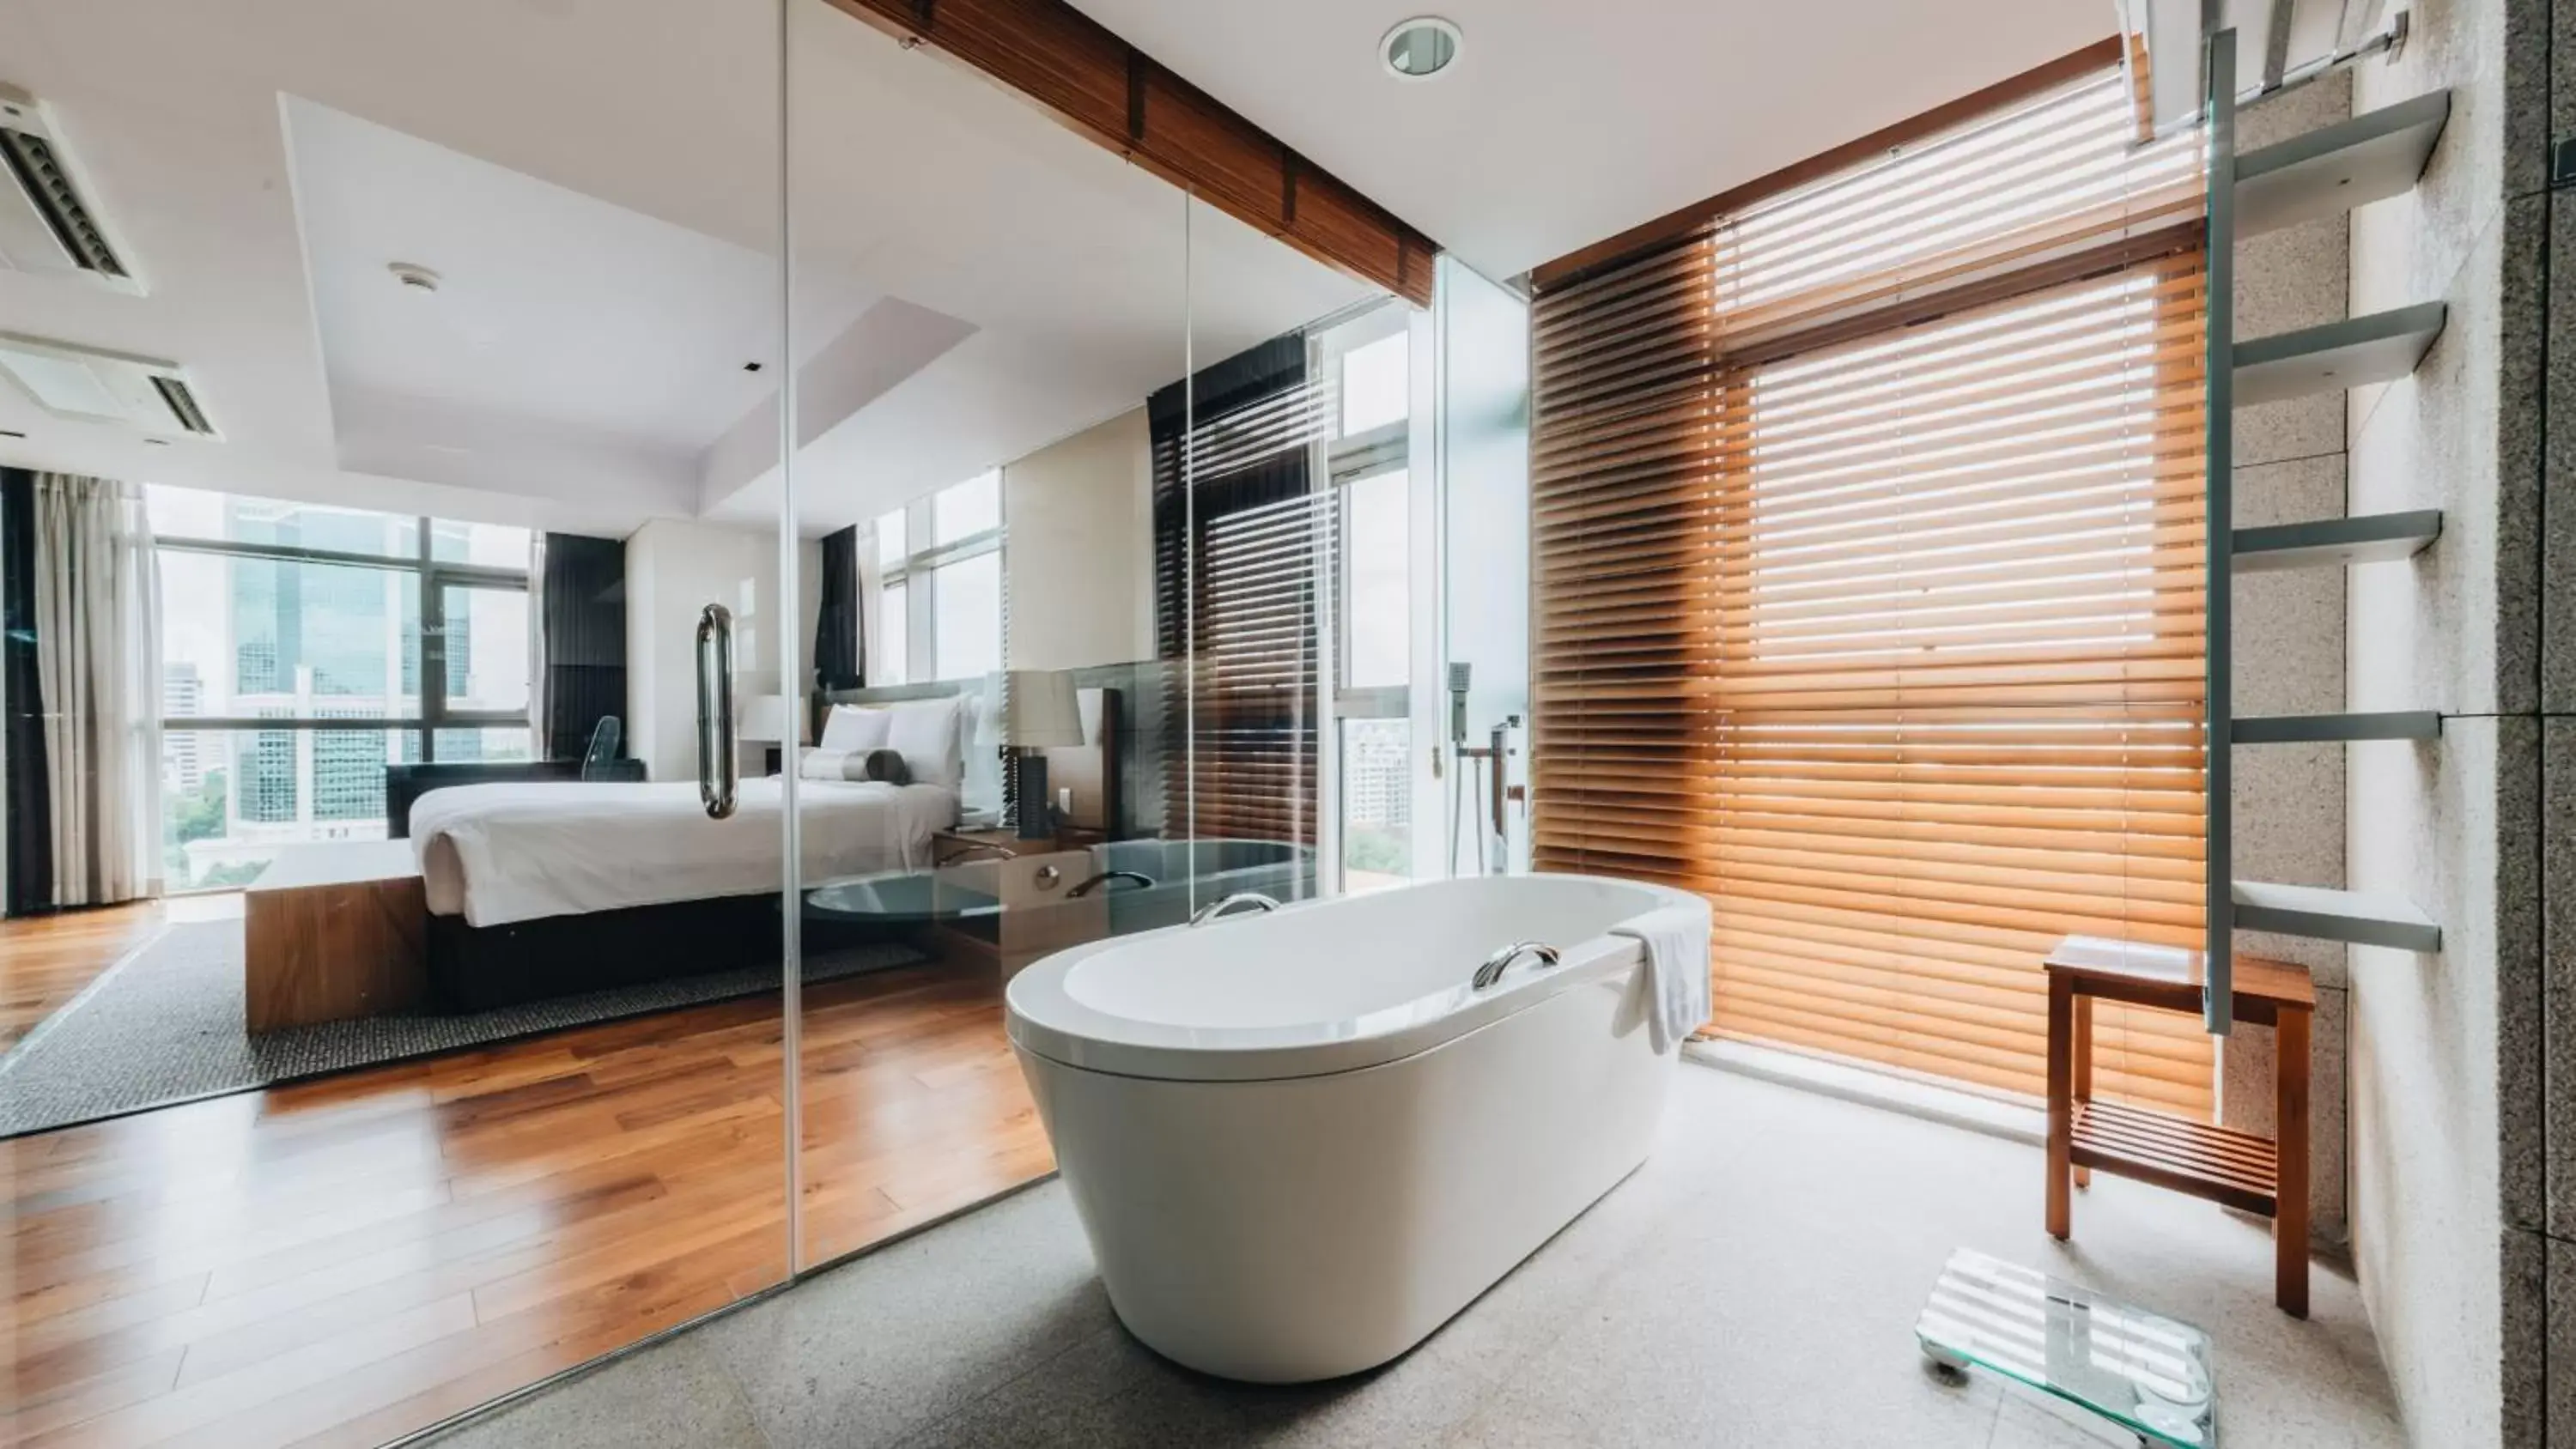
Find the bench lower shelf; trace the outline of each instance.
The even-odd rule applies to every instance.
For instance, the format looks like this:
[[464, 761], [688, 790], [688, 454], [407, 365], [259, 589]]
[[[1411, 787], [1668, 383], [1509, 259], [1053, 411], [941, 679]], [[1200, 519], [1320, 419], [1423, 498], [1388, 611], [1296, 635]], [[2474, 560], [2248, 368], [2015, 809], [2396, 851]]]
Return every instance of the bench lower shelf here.
[[2073, 1165], [2126, 1176], [2265, 1216], [2277, 1215], [2277, 1152], [2272, 1140], [2114, 1102], [2085, 1100], [2075, 1103], [2070, 1160]]

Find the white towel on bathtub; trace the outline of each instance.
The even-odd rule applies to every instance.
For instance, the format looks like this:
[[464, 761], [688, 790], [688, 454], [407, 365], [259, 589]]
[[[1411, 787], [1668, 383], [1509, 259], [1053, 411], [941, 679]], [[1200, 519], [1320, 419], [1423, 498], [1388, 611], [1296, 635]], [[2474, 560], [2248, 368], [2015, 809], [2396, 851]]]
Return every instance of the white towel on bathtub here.
[[1670, 1050], [1708, 1020], [1712, 1012], [1710, 973], [1710, 910], [1703, 901], [1665, 905], [1612, 929], [1611, 934], [1639, 939], [1644, 947], [1649, 1004], [1650, 1042], [1658, 1055]]

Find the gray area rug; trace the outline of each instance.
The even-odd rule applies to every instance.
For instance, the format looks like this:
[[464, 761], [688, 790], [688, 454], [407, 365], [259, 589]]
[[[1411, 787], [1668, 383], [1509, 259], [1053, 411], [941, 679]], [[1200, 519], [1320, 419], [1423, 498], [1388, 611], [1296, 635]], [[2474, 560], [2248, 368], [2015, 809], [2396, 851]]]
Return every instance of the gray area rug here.
[[[776, 971], [731, 970], [463, 1015], [376, 1017], [281, 1030], [253, 1038], [245, 1029], [242, 996], [243, 923], [227, 920], [175, 924], [103, 975], [0, 1060], [0, 1138], [63, 1127], [152, 1107], [778, 989]], [[805, 980], [818, 982], [924, 962], [929, 957], [908, 945], [886, 944], [846, 949], [807, 963]]]

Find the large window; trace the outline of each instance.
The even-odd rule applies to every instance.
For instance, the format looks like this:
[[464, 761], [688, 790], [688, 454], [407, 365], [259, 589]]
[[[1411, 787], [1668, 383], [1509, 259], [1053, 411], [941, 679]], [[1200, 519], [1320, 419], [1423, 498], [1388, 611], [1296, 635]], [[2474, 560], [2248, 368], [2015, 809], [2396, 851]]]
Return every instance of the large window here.
[[[2201, 404], [2204, 313], [2195, 156], [2185, 145], [2134, 146], [2131, 98], [2107, 73], [1676, 235], [1584, 274], [1542, 279], [1535, 312], [1536, 849], [1540, 867], [1660, 878], [1712, 899], [1718, 1032], [2032, 1096], [2043, 1087], [2044, 954], [2069, 933], [2197, 947], [2202, 926], [2204, 788]], [[2095, 1061], [2102, 1091], [2190, 1113], [2210, 1107], [2210, 1043], [2194, 1019], [2102, 1010]]]
[[876, 651], [869, 666], [869, 683], [881, 685], [978, 678], [1003, 667], [1007, 609], [1002, 553], [1005, 535], [999, 471], [994, 469], [881, 516], [874, 522], [878, 568]]
[[174, 890], [218, 888], [251, 880], [285, 843], [383, 837], [386, 763], [531, 757], [527, 530], [154, 486], [146, 499], [158, 543], [164, 663], [164, 827], [168, 880]]
[[1400, 883], [1412, 875], [1413, 733], [1409, 716], [1412, 630], [1415, 614], [1412, 584], [1412, 480], [1408, 464], [1411, 367], [1408, 307], [1389, 303], [1319, 333], [1314, 342], [1316, 371], [1334, 391], [1326, 412], [1337, 424], [1321, 445], [1336, 507], [1332, 604], [1336, 626], [1333, 757], [1341, 886], [1354, 893]]

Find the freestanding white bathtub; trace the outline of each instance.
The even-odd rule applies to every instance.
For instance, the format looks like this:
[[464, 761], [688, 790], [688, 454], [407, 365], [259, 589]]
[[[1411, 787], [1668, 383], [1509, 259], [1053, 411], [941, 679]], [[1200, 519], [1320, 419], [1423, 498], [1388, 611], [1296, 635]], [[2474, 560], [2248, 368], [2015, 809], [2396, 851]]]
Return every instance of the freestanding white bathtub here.
[[[1008, 1027], [1116, 1311], [1135, 1336], [1176, 1362], [1229, 1379], [1291, 1383], [1345, 1375], [1392, 1360], [1454, 1315], [1643, 1162], [1678, 1054], [1651, 1047], [1642, 945], [1608, 930], [1669, 904], [1708, 912], [1703, 900], [1663, 888], [1608, 879], [1541, 875], [1438, 883], [1114, 938], [1040, 960], [1008, 987]], [[1562, 961], [1548, 968], [1527, 955], [1483, 990], [1470, 980], [1495, 950], [1525, 940], [1558, 947]]]

